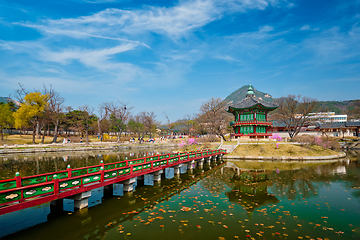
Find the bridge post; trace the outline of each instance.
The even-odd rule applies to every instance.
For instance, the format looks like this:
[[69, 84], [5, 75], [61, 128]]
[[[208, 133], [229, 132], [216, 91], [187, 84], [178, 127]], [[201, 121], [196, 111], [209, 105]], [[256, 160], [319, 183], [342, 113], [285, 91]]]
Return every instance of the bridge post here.
[[134, 184], [136, 180], [136, 178], [133, 178], [126, 180], [120, 183], [124, 184], [123, 185], [123, 191], [126, 192], [130, 192], [134, 190]]
[[91, 191], [87, 191], [87, 192], [80, 193], [70, 197], [70, 198], [74, 199], [74, 208], [81, 210], [81, 209], [89, 207], [88, 206], [88, 199], [91, 195]]
[[181, 164], [174, 166], [174, 175], [180, 175], [180, 168], [182, 164]]
[[204, 158], [200, 158], [202, 159], [197, 160], [197, 167], [198, 165], [201, 169], [203, 166], [204, 162]]
[[147, 174], [144, 175], [144, 185], [149, 186], [154, 186], [155, 181], [156, 182], [160, 182], [161, 180], [161, 175], [163, 172], [163, 170], [160, 170], [153, 173]]
[[21, 183], [21, 177], [19, 172], [16, 172], [15, 176], [16, 182], [16, 187], [18, 188], [22, 186]]
[[71, 178], [72, 176], [72, 171], [70, 170], [72, 170], [70, 165], [67, 165], [68, 178]]
[[187, 166], [188, 170], [190, 170], [194, 169], [194, 165], [195, 161], [193, 160], [189, 162], [188, 161]]
[[54, 175], [53, 177], [54, 189], [54, 193], [55, 195], [59, 194], [60, 189], [59, 188], [59, 178], [58, 180], [57, 175]]

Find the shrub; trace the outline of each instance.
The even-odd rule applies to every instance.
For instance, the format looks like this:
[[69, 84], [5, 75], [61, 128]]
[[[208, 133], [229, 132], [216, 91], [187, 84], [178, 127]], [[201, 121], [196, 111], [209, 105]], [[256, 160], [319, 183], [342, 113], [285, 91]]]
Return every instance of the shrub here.
[[277, 141], [282, 141], [282, 138], [279, 134], [275, 133], [269, 138], [272, 139], [273, 139]]
[[340, 146], [336, 138], [332, 138], [325, 136], [321, 137], [315, 136], [316, 137], [312, 136], [300, 135], [302, 136], [297, 136], [293, 138], [293, 142], [294, 141], [301, 143], [303, 145], [307, 144], [308, 145], [316, 145], [321, 146], [325, 148], [332, 149], [339, 149], [340, 147]]

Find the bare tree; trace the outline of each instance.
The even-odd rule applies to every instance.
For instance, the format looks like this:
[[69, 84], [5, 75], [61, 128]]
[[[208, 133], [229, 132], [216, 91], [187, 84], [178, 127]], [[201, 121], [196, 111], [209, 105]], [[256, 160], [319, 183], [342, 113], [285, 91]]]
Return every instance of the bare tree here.
[[80, 111], [78, 111], [78, 117], [80, 124], [84, 127], [86, 135], [86, 143], [88, 146], [89, 142], [89, 137], [88, 139], [89, 133], [89, 129], [92, 123], [93, 122], [97, 120], [96, 116], [93, 113], [93, 111], [89, 106], [85, 105], [81, 107], [80, 106]]
[[117, 143], [118, 141], [119, 143], [122, 132], [126, 129], [126, 124], [128, 120], [130, 115], [130, 110], [134, 108], [133, 107], [129, 107], [127, 103], [125, 103], [118, 101], [118, 103], [108, 102], [110, 103], [104, 103], [100, 105], [100, 108], [103, 116], [102, 118], [108, 120], [110, 124], [110, 128], [116, 132], [117, 132]]
[[156, 116], [154, 112], [142, 112], [138, 115], [140, 116], [140, 120], [144, 128], [144, 132], [148, 134], [149, 134], [150, 139], [152, 136], [152, 132], [153, 134], [156, 130]]
[[60, 117], [63, 111], [63, 107], [64, 99], [50, 86], [48, 89], [44, 84], [44, 94], [48, 94], [49, 98], [48, 105], [46, 109], [48, 113], [49, 122], [50, 120], [54, 125], [54, 136], [52, 142], [56, 144], [58, 134], [58, 130], [60, 119]]
[[316, 118], [309, 116], [314, 110], [318, 100], [307, 97], [304, 97], [292, 95], [288, 95], [287, 97], [282, 97], [277, 100], [277, 103], [279, 106], [277, 110], [274, 114], [274, 117], [279, 123], [284, 125], [287, 130], [289, 135], [291, 139], [297, 135], [300, 131], [302, 127], [304, 127], [313, 123], [317, 120]]
[[226, 106], [224, 102], [219, 98], [211, 98], [209, 101], [204, 103], [200, 108], [200, 112], [198, 116], [198, 121], [202, 128], [209, 133], [216, 135], [222, 138], [226, 141], [225, 136], [227, 130], [227, 126], [231, 119], [231, 115], [225, 111]]
[[24, 87], [21, 83], [18, 83], [19, 87], [19, 89], [17, 89], [15, 94], [15, 98], [20, 104], [24, 102], [24, 97], [29, 93]]

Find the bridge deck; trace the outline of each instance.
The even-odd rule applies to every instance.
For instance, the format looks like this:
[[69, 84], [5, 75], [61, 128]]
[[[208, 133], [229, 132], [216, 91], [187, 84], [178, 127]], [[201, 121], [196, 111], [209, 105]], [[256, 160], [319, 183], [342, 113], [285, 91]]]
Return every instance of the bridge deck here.
[[68, 168], [67, 170], [25, 177], [17, 176], [14, 179], [0, 180], [0, 215], [41, 204], [58, 199], [63, 198], [104, 186], [122, 181], [139, 176], [152, 173], [163, 169], [191, 161], [218, 155], [226, 154], [226, 150], [211, 150], [175, 153], [164, 154], [136, 159], [126, 160], [118, 162], [105, 164], [102, 163], [98, 165], [74, 169]]

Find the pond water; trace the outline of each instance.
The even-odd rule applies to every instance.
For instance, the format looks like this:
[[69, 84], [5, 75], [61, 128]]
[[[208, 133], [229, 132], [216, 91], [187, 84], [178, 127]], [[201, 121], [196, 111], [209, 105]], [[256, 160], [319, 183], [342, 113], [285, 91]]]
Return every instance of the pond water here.
[[37, 154], [28, 154], [24, 156], [20, 154], [14, 155], [6, 155], [0, 156], [0, 180], [14, 178], [16, 172], [19, 172], [22, 177], [36, 175], [44, 173], [66, 170], [67, 166], [69, 165], [73, 168], [80, 168], [100, 164], [100, 160], [106, 163], [118, 162], [127, 159], [141, 158], [143, 156], [166, 153], [174, 150], [174, 148], [163, 148], [154, 150], [153, 149], [125, 151], [86, 151], [66, 152], [62, 152], [54, 154], [41, 155]]
[[144, 186], [138, 181], [135, 191], [121, 196], [113, 196], [111, 189], [95, 189], [89, 201], [89, 208], [74, 212], [71, 203], [63, 202], [63, 209], [57, 209], [47, 204], [13, 213], [0, 216], [0, 235], [5, 239], [165, 239], [304, 239], [360, 239], [360, 153], [353, 153], [350, 158], [343, 161], [290, 171], [245, 172], [229, 167], [224, 162], [206, 166], [202, 169], [189, 170], [177, 177], [168, 180], [163, 176], [160, 184], [153, 186]]

